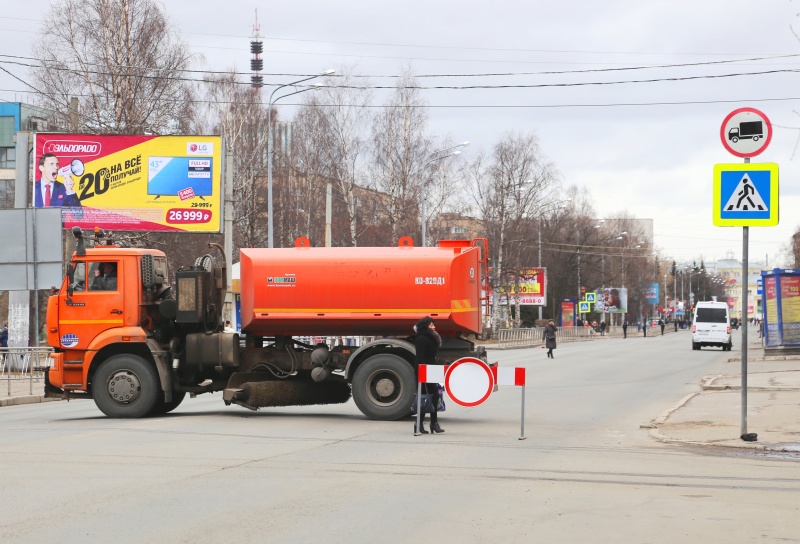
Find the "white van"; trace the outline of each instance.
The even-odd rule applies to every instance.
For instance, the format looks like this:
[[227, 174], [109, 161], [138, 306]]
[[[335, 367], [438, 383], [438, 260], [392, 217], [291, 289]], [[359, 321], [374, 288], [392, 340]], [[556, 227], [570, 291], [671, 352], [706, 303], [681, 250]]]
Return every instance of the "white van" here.
[[692, 330], [692, 350], [700, 350], [702, 346], [720, 346], [724, 350], [730, 351], [732, 346], [730, 320], [728, 303], [720, 302], [698, 302], [694, 311]]

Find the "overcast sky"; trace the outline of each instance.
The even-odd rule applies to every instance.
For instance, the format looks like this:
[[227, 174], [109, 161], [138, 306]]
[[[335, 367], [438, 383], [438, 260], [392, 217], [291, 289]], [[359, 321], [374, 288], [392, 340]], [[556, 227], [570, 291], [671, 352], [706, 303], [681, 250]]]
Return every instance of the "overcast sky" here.
[[[800, 0], [625, 0], [601, 2], [582, 0], [541, 1], [497, 0], [493, 2], [429, 0], [332, 2], [328, 0], [289, 2], [166, 0], [163, 5], [193, 51], [205, 57], [205, 70], [249, 69], [249, 44], [257, 8], [265, 49], [264, 79], [267, 84], [283, 84], [328, 68], [351, 65], [377, 85], [393, 85], [393, 77], [409, 66], [417, 75], [458, 76], [419, 78], [423, 86], [492, 86], [480, 89], [426, 89], [431, 133], [443, 139], [473, 142], [461, 155], [466, 160], [480, 149], [488, 150], [508, 131], [534, 131], [546, 156], [557, 164], [565, 185], [587, 186], [600, 217], [626, 210], [637, 217], [654, 219], [655, 245], [662, 255], [680, 260], [742, 258], [742, 229], [713, 227], [711, 209], [713, 165], [743, 161], [727, 152], [720, 141], [720, 127], [727, 114], [742, 106], [762, 110], [775, 126], [769, 147], [752, 162], [776, 162], [780, 168], [780, 226], [750, 229], [750, 260], [763, 262], [768, 255], [771, 268], [800, 224], [800, 74], [800, 42], [795, 35], [800, 26]], [[52, 3], [46, 0], [6, 1], [0, 13], [0, 55], [28, 56], [41, 28], [40, 16]], [[31, 101], [23, 83], [1, 73], [0, 100]], [[0, 56], [0, 66], [25, 81], [28, 72]], [[286, 99], [282, 116], [291, 116], [291, 99]]]

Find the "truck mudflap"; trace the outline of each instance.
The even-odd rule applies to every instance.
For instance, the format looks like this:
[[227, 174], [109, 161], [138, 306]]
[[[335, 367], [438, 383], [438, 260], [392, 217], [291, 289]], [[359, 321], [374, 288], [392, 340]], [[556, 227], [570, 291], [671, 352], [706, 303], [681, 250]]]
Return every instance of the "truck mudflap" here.
[[92, 397], [87, 392], [76, 392], [66, 391], [56, 387], [49, 381], [49, 372], [44, 372], [44, 398], [53, 398], [64, 399], [68, 401], [71, 399], [91, 399]]
[[351, 390], [349, 384], [342, 379], [333, 378], [320, 382], [315, 382], [309, 379], [290, 378], [282, 380], [276, 380], [263, 373], [254, 373], [235, 373], [229, 380], [228, 387], [223, 390], [223, 399], [227, 405], [235, 404], [251, 410], [257, 410], [264, 407], [302, 406], [309, 405], [339, 404], [347, 402], [351, 396]]

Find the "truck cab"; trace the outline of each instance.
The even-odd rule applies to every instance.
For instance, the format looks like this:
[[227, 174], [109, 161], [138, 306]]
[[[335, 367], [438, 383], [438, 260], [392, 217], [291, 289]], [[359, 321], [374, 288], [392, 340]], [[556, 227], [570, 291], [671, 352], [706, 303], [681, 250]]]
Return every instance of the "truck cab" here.
[[152, 351], [162, 351], [154, 334], [157, 328], [158, 312], [153, 312], [142, 277], [142, 261], [150, 261], [162, 284], [166, 282], [167, 268], [166, 256], [159, 251], [99, 246], [75, 254], [70, 262], [69, 269], [58, 292], [48, 300], [47, 315], [48, 344], [54, 349], [48, 380], [49, 389], [57, 389], [64, 394], [78, 397], [92, 394], [93, 377], [101, 364], [111, 358], [123, 354], [136, 354], [152, 362]]

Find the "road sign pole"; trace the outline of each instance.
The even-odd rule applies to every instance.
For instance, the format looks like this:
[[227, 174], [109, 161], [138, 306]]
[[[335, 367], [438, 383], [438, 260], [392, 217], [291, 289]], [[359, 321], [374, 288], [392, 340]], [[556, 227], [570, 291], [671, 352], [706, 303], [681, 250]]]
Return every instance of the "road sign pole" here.
[[520, 435], [519, 440], [525, 440], [526, 438], [524, 430], [524, 425], [525, 403], [525, 395], [526, 385], [521, 386], [521, 431]]
[[[742, 296], [742, 312], [741, 383], [741, 430], [740, 438], [745, 441], [756, 441], [756, 433], [748, 434], [747, 427], [747, 399], [748, 365], [747, 357], [748, 349], [748, 297], [749, 275], [749, 226], [743, 226], [743, 235]], [[750, 163], [750, 157], [746, 157], [743, 162]]]
[[749, 227], [745, 226], [743, 229], [743, 259], [742, 276], [743, 280], [742, 291], [742, 321], [741, 376], [741, 432], [740, 437], [745, 441], [747, 434], [747, 376], [748, 368], [747, 357], [748, 301], [748, 265]]

